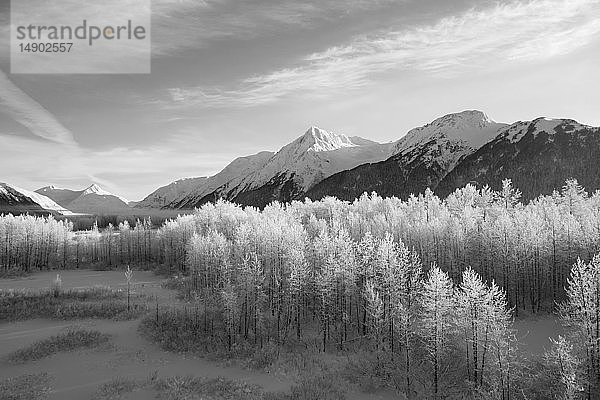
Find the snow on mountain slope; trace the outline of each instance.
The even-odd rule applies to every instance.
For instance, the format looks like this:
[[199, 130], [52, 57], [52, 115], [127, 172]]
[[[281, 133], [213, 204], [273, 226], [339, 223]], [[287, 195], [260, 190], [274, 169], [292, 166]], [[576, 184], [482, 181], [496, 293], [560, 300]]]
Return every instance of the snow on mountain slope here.
[[86, 188], [79, 197], [80, 198], [93, 194], [99, 196], [111, 196], [115, 197], [121, 201], [126, 204], [130, 202], [129, 201], [123, 197], [109, 192], [105, 190], [96, 184], [93, 184]]
[[164, 207], [183, 196], [185, 196], [205, 183], [208, 178], [206, 177], [198, 177], [194, 178], [184, 178], [171, 183], [168, 185], [161, 187], [146, 197], [134, 206], [138, 208], [160, 208]]
[[441, 196], [445, 196], [457, 188], [469, 183], [489, 186], [493, 189], [499, 189], [504, 179], [511, 179], [514, 185], [521, 190], [524, 200], [530, 200], [542, 194], [551, 194], [554, 189], [562, 186], [567, 179], [574, 178], [583, 186], [591, 192], [600, 188], [600, 128], [588, 126], [569, 119], [538, 118], [532, 121], [519, 121], [501, 130], [497, 137], [472, 154], [466, 157], [441, 181], [436, 190]]
[[81, 195], [82, 191], [60, 188], [53, 186], [48, 186], [35, 190], [36, 194], [37, 193], [45, 196], [51, 199], [58, 204], [66, 208], [67, 208], [67, 205]]
[[463, 158], [494, 138], [507, 125], [494, 122], [481, 111], [465, 111], [441, 117], [426, 125], [412, 130], [394, 144], [385, 161], [360, 166], [356, 168], [338, 173], [318, 183], [307, 193], [310, 198], [317, 199], [330, 195], [346, 200], [353, 200], [365, 192], [376, 192], [384, 196], [394, 196], [405, 198], [412, 193], [420, 193], [429, 187], [434, 188], [447, 173]]
[[[412, 161], [417, 157], [434, 159], [439, 163], [451, 168], [459, 158], [476, 150], [497, 136], [499, 130], [509, 125], [492, 121], [485, 113], [475, 110], [469, 110], [444, 116], [424, 126], [412, 130], [395, 143], [391, 156], [405, 156], [412, 154], [407, 161]], [[429, 149], [425, 153], [423, 149]]]
[[78, 197], [68, 204], [69, 209], [76, 212], [87, 213], [110, 213], [122, 210], [129, 210], [128, 201], [120, 196], [115, 195], [103, 189], [96, 184], [92, 184], [88, 188], [84, 189]]
[[519, 142], [526, 134], [531, 133], [535, 139], [540, 133], [545, 133], [549, 135], [549, 140], [553, 140], [553, 137], [558, 127], [562, 125], [566, 125], [568, 130], [567, 132], [571, 132], [584, 129], [589, 127], [573, 120], [567, 119], [554, 119], [543, 117], [530, 121], [520, 121], [513, 124], [508, 127], [499, 134], [499, 139], [505, 139], [513, 143]]
[[44, 195], [4, 183], [0, 183], [0, 212], [11, 212], [24, 213], [22, 212], [59, 214], [64, 215], [72, 215], [71, 212]]
[[86, 188], [81, 190], [75, 190], [60, 188], [53, 186], [49, 186], [36, 190], [37, 193], [48, 197], [65, 208], [75, 212], [92, 214], [99, 213], [108, 213], [127, 210], [129, 201], [122, 197], [111, 193], [103, 189], [95, 183]]
[[385, 159], [390, 151], [392, 144], [380, 144], [366, 139], [328, 132], [312, 126], [305, 134], [282, 148], [276, 153], [264, 152], [251, 156], [237, 158], [221, 172], [200, 183], [196, 189], [165, 206], [169, 208], [193, 208], [207, 202], [222, 198], [246, 205], [262, 206], [274, 200], [285, 201], [300, 197], [311, 187], [328, 176], [364, 163], [376, 162]]
[[304, 135], [285, 146], [272, 157], [263, 168], [246, 177], [240, 186], [239, 192], [258, 188], [268, 183], [274, 178], [286, 175], [288, 179], [293, 179], [298, 188], [304, 192], [325, 178], [343, 170], [349, 169], [361, 164], [384, 160], [392, 144], [381, 144], [357, 137], [353, 138], [340, 134], [331, 133], [312, 126]]
[[229, 198], [229, 193], [232, 189], [237, 187], [244, 178], [250, 174], [262, 168], [274, 154], [273, 152], [265, 151], [256, 154], [237, 158], [229, 164], [220, 172], [208, 178], [188, 194], [180, 196], [165, 206], [168, 208], [192, 208], [201, 203], [206, 202], [202, 200], [207, 198], [211, 201], [221, 197]]

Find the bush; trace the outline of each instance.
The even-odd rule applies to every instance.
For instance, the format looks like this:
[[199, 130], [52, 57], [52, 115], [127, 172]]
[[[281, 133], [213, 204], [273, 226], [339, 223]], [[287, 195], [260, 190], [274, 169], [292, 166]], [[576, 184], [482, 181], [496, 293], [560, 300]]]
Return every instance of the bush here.
[[0, 381], [0, 399], [5, 400], [43, 400], [48, 398], [51, 389], [50, 385], [51, 379], [47, 373], [42, 373], [38, 374], [30, 374], [4, 380]]
[[62, 291], [58, 294], [53, 291], [44, 290], [35, 292], [26, 290], [0, 290], [0, 321], [10, 321], [37, 318], [69, 319], [88, 318], [106, 318], [129, 319], [136, 318], [146, 312], [147, 308], [145, 304], [134, 304], [131, 311], [127, 312], [127, 305], [124, 300], [124, 293], [101, 287], [96, 288]]
[[291, 391], [290, 400], [343, 400], [346, 398], [344, 389], [342, 386], [343, 384], [339, 378], [330, 374], [323, 374], [319, 375], [310, 375], [301, 379], [298, 385], [293, 386]]
[[93, 400], [107, 400], [120, 399], [124, 394], [130, 393], [139, 388], [144, 386], [147, 382], [141, 382], [128, 378], [118, 377], [107, 383], [101, 385], [96, 393], [93, 397]]
[[396, 381], [403, 382], [398, 375], [400, 371], [403, 371], [403, 365], [399, 365], [390, 359], [390, 357], [383, 353], [375, 354], [371, 352], [359, 351], [358, 353], [348, 358], [348, 362], [341, 373], [344, 379], [357, 385], [362, 391], [371, 393], [380, 390], [388, 388]]
[[161, 393], [161, 398], [165, 398], [175, 400], [184, 399], [199, 398], [209, 400], [263, 400], [263, 395], [262, 391], [259, 387], [242, 382], [221, 378], [211, 379], [191, 377], [174, 377], [158, 381], [154, 387]]
[[210, 400], [289, 400], [289, 395], [278, 396], [264, 393], [260, 387], [242, 382], [223, 378], [210, 379], [188, 376], [178, 376], [162, 379], [158, 379], [154, 376], [144, 380], [134, 380], [123, 378], [119, 378], [101, 386], [93, 398], [95, 400], [114, 400], [119, 399], [124, 395], [139, 389], [153, 389], [157, 392], [160, 399], [177, 400], [197, 399]]
[[273, 365], [277, 361], [279, 357], [280, 351], [276, 344], [269, 342], [262, 347], [255, 350], [251, 356], [248, 361], [248, 366], [254, 369], [265, 369]]
[[11, 268], [9, 269], [4, 268], [0, 269], [0, 279], [20, 278], [29, 275], [29, 272], [26, 271], [20, 268]]
[[38, 360], [55, 354], [60, 352], [64, 352], [87, 348], [95, 348], [109, 341], [109, 336], [97, 331], [79, 329], [66, 332], [35, 343], [22, 349], [16, 351], [9, 355], [10, 362], [20, 363]]
[[[220, 352], [225, 347], [223, 338], [206, 333], [201, 324], [202, 317], [200, 314], [190, 313], [185, 310], [172, 309], [157, 315], [150, 315], [143, 319], [139, 329], [143, 336], [154, 342], [159, 344], [164, 350], [176, 352], [191, 352], [199, 354], [204, 354]], [[220, 325], [218, 321], [213, 321], [216, 326]], [[220, 328], [215, 331], [221, 332]]]

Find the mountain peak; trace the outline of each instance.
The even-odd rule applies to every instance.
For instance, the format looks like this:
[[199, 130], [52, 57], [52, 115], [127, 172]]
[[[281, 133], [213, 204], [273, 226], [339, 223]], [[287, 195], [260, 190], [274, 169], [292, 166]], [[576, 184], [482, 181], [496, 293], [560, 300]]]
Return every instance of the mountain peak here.
[[477, 126], [482, 128], [491, 124], [496, 123], [488, 117], [484, 112], [477, 110], [464, 110], [466, 111], [448, 114], [433, 121], [430, 125], [450, 127], [459, 129], [467, 127], [470, 128]]
[[316, 126], [311, 126], [306, 132], [297, 142], [301, 151], [313, 151], [317, 152], [337, 150], [338, 149], [348, 147], [353, 147], [357, 146], [348, 136], [326, 131]]
[[100, 195], [106, 194], [110, 194], [102, 189], [100, 186], [94, 183], [93, 183], [84, 190], [83, 192], [84, 196], [86, 194], [93, 194], [91, 193], [98, 194], [102, 194]]
[[461, 112], [449, 114], [436, 119], [432, 122], [423, 126], [411, 130], [402, 138], [396, 143], [392, 155], [407, 152], [426, 143], [433, 141], [451, 141], [457, 143], [461, 143], [473, 149], [477, 149], [495, 137], [500, 129], [508, 125], [497, 123], [490, 119], [484, 112], [476, 110], [467, 110]]
[[572, 119], [559, 119], [544, 117], [539, 117], [531, 121], [519, 121], [509, 126], [501, 132], [501, 136], [511, 142], [518, 142], [529, 133], [536, 137], [542, 132], [548, 135], [550, 141], [552, 138], [558, 130], [570, 133], [577, 132], [583, 128], [594, 129], [591, 127], [580, 123]]
[[0, 206], [8, 207], [10, 209], [11, 205], [16, 212], [45, 212], [56, 213], [64, 215], [69, 215], [73, 213], [58, 204], [48, 197], [38, 193], [34, 192], [6, 183], [0, 183]]
[[35, 191], [38, 192], [44, 192], [58, 190], [63, 190], [63, 189], [54, 185], [50, 185], [41, 188]]

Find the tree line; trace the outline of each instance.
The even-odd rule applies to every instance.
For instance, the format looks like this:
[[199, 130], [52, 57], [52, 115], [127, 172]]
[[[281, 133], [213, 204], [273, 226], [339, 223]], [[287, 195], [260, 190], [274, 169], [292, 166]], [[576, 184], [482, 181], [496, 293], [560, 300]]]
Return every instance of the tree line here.
[[201, 329], [208, 335], [223, 337], [230, 349], [242, 342], [259, 346], [266, 341], [282, 345], [316, 339], [321, 351], [346, 348], [355, 341], [364, 342], [379, 354], [388, 354], [403, 362], [405, 394], [410, 397], [416, 389], [415, 377], [425, 370], [432, 382], [430, 389], [436, 399], [453, 384], [445, 378], [457, 359], [473, 392], [493, 394], [495, 398], [508, 399], [515, 396], [517, 348], [511, 324], [513, 312], [551, 310], [556, 304], [570, 335], [558, 339], [548, 358], [565, 399], [595, 394], [600, 378], [600, 257], [593, 257], [600, 252], [600, 193], [588, 194], [573, 180], [568, 180], [561, 189], [523, 205], [519, 192], [507, 179], [499, 191], [467, 185], [441, 200], [429, 190], [405, 201], [366, 194], [351, 203], [332, 198], [286, 204], [274, 203], [261, 210], [221, 201], [198, 208], [193, 214], [167, 221], [156, 231], [148, 218], [132, 226], [128, 223], [76, 232], [68, 221], [57, 221], [51, 217], [0, 215], [0, 264], [4, 269], [29, 271], [46, 268], [71, 268], [96, 262], [107, 266], [160, 264], [172, 272], [187, 274], [186, 286], [191, 298], [202, 311]]
[[519, 311], [525, 309], [531, 312], [550, 309], [565, 296], [564, 288], [571, 266], [578, 258], [589, 260], [600, 251], [600, 193], [588, 194], [573, 180], [568, 180], [563, 187], [549, 196], [542, 196], [524, 205], [520, 200], [520, 192], [506, 179], [501, 190], [495, 191], [487, 187], [477, 189], [471, 185], [458, 189], [442, 201], [429, 190], [405, 201], [366, 194], [351, 203], [330, 197], [316, 202], [308, 200], [287, 204], [273, 203], [261, 211], [251, 207], [244, 208], [222, 201], [199, 208], [194, 213], [165, 221], [160, 228], [155, 229], [149, 217], [132, 225], [127, 220], [100, 230], [96, 224], [89, 230], [73, 232], [73, 225], [67, 220], [58, 221], [50, 217], [0, 215], [0, 268], [27, 271], [46, 268], [63, 268], [93, 264], [103, 264], [109, 267], [132, 265], [163, 265], [172, 271], [187, 271], [189, 244], [194, 235], [204, 236], [213, 231], [224, 235], [228, 241], [241, 240], [240, 234], [246, 237], [267, 235], [262, 244], [264, 252], [282, 252], [286, 246], [303, 250], [305, 243], [323, 234], [331, 236], [343, 235], [356, 244], [368, 234], [381, 240], [388, 235], [417, 253], [426, 268], [435, 263], [454, 280], [459, 280], [463, 271], [469, 266], [487, 281], [495, 281], [506, 291], [509, 304]]

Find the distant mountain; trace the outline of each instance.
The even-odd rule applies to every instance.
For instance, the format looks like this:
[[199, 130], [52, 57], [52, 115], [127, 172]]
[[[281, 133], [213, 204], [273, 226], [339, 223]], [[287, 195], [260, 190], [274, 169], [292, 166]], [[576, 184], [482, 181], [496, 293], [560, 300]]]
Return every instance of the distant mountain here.
[[515, 186], [521, 190], [525, 200], [530, 200], [542, 194], [550, 194], [553, 190], [562, 186], [567, 178], [576, 178], [580, 184], [589, 190], [600, 189], [600, 128], [587, 126], [570, 119], [557, 119], [539, 118], [532, 121], [518, 122], [500, 131], [496, 138], [483, 146], [477, 151], [464, 158], [437, 186], [436, 192], [443, 196], [468, 183], [480, 185], [488, 185], [492, 188], [499, 189], [503, 179], [510, 178]]
[[207, 181], [208, 177], [200, 177], [196, 178], [184, 178], [171, 183], [171, 184], [161, 187], [133, 206], [139, 208], [162, 208], [167, 206], [181, 197], [186, 196], [195, 189], [200, 187]]
[[[312, 126], [305, 134], [284, 147], [276, 153], [264, 152], [252, 156], [237, 158], [221, 172], [205, 180], [200, 181], [196, 188], [165, 205], [164, 208], [193, 208], [220, 198], [226, 199], [241, 204], [263, 207], [273, 201], [288, 201], [302, 198], [308, 189], [328, 176], [364, 163], [378, 161], [386, 158], [391, 149], [391, 144], [380, 144], [366, 139], [328, 132]], [[160, 189], [154, 193], [168, 191], [174, 184]], [[144, 199], [143, 204], [151, 203], [153, 194]]]
[[328, 132], [312, 126], [304, 135], [281, 149], [263, 167], [245, 178], [234, 192], [235, 196], [230, 196], [231, 200], [239, 204], [263, 207], [273, 201], [287, 202], [296, 199], [303, 199], [307, 191], [322, 180], [336, 173], [364, 163], [374, 162], [385, 159], [391, 148], [391, 144], [381, 144], [358, 137], [348, 137], [344, 135]]
[[190, 209], [221, 198], [243, 205], [262, 207], [274, 201], [286, 202], [307, 197], [314, 199], [332, 196], [351, 201], [366, 192], [376, 192], [381, 195], [405, 198], [429, 188], [444, 196], [468, 183], [500, 188], [502, 179], [510, 178], [523, 193], [525, 199], [530, 199], [562, 186], [566, 179], [575, 178], [589, 190], [600, 189], [600, 135], [597, 128], [586, 126], [572, 120], [539, 118], [533, 121], [515, 123], [511, 125], [495, 122], [481, 111], [471, 110], [443, 116], [424, 126], [413, 129], [395, 143], [381, 144], [358, 137], [350, 137], [313, 127], [304, 134], [275, 153], [265, 152], [236, 159], [219, 173], [208, 178], [193, 178], [178, 181], [157, 190], [141, 202], [137, 207]]
[[170, 184], [157, 190], [140, 202], [137, 207], [157, 207], [158, 202], [152, 199], [164, 195], [164, 204], [161, 208], [169, 208], [173, 209], [182, 208], [192, 208], [197, 204], [202, 204], [209, 201], [213, 201], [221, 197], [226, 197], [229, 190], [237, 186], [241, 182], [244, 177], [262, 167], [270, 158], [274, 153], [265, 151], [257, 154], [238, 158], [225, 167], [222, 171], [213, 176], [206, 178], [194, 178], [185, 181], [185, 186], [180, 192], [176, 189], [181, 181], [177, 181]]
[[68, 189], [60, 188], [53, 186], [47, 186], [34, 191], [37, 193], [45, 196], [51, 198], [55, 202], [65, 207], [74, 200], [82, 194], [83, 190], [79, 191]]
[[346, 200], [353, 200], [365, 192], [376, 192], [383, 196], [396, 196], [404, 199], [412, 193], [419, 193], [430, 187], [434, 188], [461, 160], [495, 137], [499, 131], [508, 125], [492, 121], [481, 111], [464, 111], [439, 118], [425, 126], [413, 129], [395, 143], [389, 157], [380, 162], [361, 165], [353, 169], [337, 173], [318, 183], [307, 192], [307, 198], [320, 199], [326, 196], [334, 196]]
[[5, 183], [0, 183], [0, 213], [10, 213], [17, 214], [26, 213], [42, 215], [71, 215], [72, 213], [46, 196]]
[[91, 214], [100, 214], [120, 212], [130, 210], [129, 201], [119, 196], [106, 191], [96, 184], [93, 184], [86, 188], [81, 190], [75, 190], [60, 188], [49, 186], [36, 190], [36, 193], [46, 196], [62, 206], [73, 212]]

